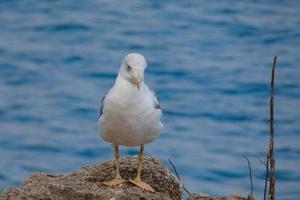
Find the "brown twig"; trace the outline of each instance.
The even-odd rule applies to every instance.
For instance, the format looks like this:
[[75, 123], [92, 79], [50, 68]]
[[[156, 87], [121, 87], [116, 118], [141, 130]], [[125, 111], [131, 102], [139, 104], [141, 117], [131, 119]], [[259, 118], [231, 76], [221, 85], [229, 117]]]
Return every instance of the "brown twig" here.
[[269, 149], [269, 153], [268, 158], [270, 165], [270, 180], [269, 195], [269, 199], [271, 200], [275, 200], [275, 180], [276, 182], [275, 175], [275, 167], [274, 148], [274, 96], [275, 70], [277, 58], [277, 56], [275, 56], [273, 60], [272, 70], [271, 81], [270, 85], [271, 85], [270, 104], [270, 118], [269, 122], [270, 132]]
[[251, 165], [250, 161], [247, 156], [244, 155], [243, 157], [247, 160], [249, 171], [250, 186], [251, 191], [250, 195], [250, 199], [253, 200], [253, 185], [252, 172]]
[[[170, 159], [168, 159], [168, 161], [172, 167], [173, 170], [172, 170], [180, 181], [181, 181], [181, 179], [174, 164], [172, 163]], [[183, 186], [183, 188], [185, 192], [187, 192], [188, 195], [192, 195], [191, 194], [186, 188], [182, 182]]]

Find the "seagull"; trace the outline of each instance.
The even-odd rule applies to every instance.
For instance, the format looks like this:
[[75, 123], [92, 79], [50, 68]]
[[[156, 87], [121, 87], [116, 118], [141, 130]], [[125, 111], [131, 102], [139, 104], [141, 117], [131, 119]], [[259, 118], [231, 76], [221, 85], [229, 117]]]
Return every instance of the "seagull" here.
[[140, 151], [137, 160], [137, 176], [133, 179], [129, 181], [133, 184], [145, 190], [154, 192], [154, 189], [148, 184], [141, 180], [141, 175], [145, 144], [151, 143], [158, 138], [163, 127], [161, 120], [162, 116], [162, 112], [156, 96], [148, 87], [144, 82], [144, 72], [147, 66], [146, 60], [141, 54], [135, 53], [129, 53], [123, 60], [113, 87], [105, 94], [102, 100], [102, 104], [100, 110], [99, 127], [100, 135], [104, 141], [112, 144], [114, 148], [116, 173], [115, 178], [107, 182], [103, 182], [104, 185], [111, 186], [115, 186], [127, 182], [120, 176], [119, 165], [119, 145], [130, 147], [140, 146]]

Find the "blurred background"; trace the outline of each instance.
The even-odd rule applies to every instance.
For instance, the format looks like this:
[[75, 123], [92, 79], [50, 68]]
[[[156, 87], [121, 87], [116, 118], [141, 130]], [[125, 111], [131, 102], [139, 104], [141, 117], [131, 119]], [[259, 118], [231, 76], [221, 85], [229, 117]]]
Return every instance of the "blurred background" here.
[[[146, 81], [157, 93], [163, 110], [165, 127], [159, 139], [146, 147], [146, 154], [160, 158], [166, 165], [168, 158], [172, 160], [190, 192], [200, 192], [218, 195], [237, 193], [244, 195], [249, 193], [248, 165], [242, 155], [248, 155], [252, 163], [254, 183], [254, 193], [257, 198], [262, 198], [265, 172], [264, 167], [254, 156], [264, 159], [268, 149], [268, 119], [269, 83], [273, 56], [278, 55], [276, 82], [275, 114], [277, 173], [277, 191], [278, 199], [297, 199], [300, 195], [300, 125], [298, 121], [300, 117], [300, 69], [300, 24], [299, 1], [266, 1], [262, 0], [234, 2], [230, 1], [122, 1], [66, 0], [60, 1], [18, 0], [0, 0], [0, 190], [19, 185], [29, 176], [38, 171], [57, 174], [77, 169], [83, 166], [113, 158], [113, 151], [110, 145], [100, 139], [97, 128], [100, 104], [103, 95], [113, 84], [123, 57], [130, 52], [138, 52], [143, 54], [148, 62]], [[134, 155], [139, 149], [122, 147], [120, 153]]]

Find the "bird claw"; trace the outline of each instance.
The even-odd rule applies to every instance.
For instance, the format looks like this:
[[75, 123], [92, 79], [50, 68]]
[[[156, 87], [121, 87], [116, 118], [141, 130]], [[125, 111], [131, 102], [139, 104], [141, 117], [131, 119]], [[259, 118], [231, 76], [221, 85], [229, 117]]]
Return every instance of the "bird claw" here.
[[128, 181], [135, 185], [143, 189], [144, 190], [149, 191], [154, 193], [155, 191], [150, 185], [144, 182], [140, 179], [135, 178], [134, 180], [130, 180]]
[[101, 182], [105, 185], [108, 186], [115, 186], [123, 183], [127, 181], [120, 177], [116, 177], [110, 181], [105, 182]]

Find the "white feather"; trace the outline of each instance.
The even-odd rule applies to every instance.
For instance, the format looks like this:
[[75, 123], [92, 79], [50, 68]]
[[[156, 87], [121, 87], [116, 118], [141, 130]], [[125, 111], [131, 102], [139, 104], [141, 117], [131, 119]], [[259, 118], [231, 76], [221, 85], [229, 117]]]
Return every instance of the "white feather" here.
[[138, 90], [136, 86], [124, 78], [119, 71], [119, 73], [114, 85], [108, 93], [107, 93], [103, 102], [104, 106], [103, 107], [102, 114], [99, 119], [100, 133], [101, 137], [107, 142], [118, 145], [131, 146], [131, 147], [153, 142], [158, 137], [163, 126], [161, 122], [162, 112], [154, 105], [157, 103], [157, 99], [144, 82], [142, 82], [140, 90]]

